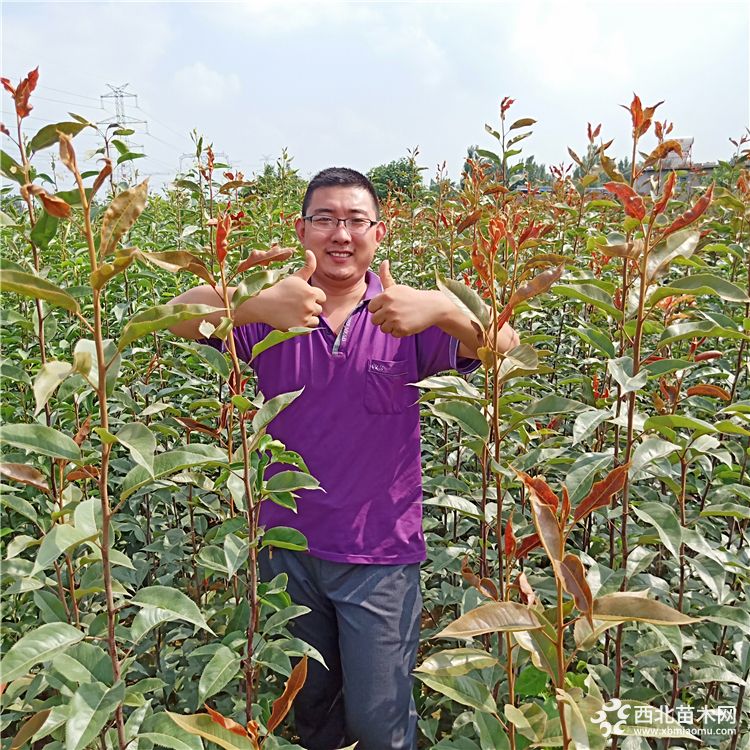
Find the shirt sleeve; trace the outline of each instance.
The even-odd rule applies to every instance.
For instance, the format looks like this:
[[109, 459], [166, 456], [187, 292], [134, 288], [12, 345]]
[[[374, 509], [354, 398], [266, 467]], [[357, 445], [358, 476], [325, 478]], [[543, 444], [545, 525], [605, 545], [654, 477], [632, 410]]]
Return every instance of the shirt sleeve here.
[[479, 360], [458, 356], [459, 341], [435, 325], [416, 335], [417, 365], [420, 379], [448, 370], [456, 370], [462, 374], [467, 374], [476, 370], [480, 364]]
[[[253, 347], [258, 343], [263, 340], [271, 329], [268, 325], [261, 323], [253, 323], [240, 326], [234, 329], [232, 333], [234, 340], [237, 353], [240, 360], [247, 362], [251, 359]], [[199, 339], [199, 343], [207, 344], [222, 352], [227, 350], [226, 343], [216, 338]]]

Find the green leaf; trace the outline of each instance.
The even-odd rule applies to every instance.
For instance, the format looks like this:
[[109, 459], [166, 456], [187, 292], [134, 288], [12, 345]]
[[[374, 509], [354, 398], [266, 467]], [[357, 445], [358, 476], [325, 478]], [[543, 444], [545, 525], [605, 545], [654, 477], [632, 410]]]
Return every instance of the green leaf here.
[[154, 453], [156, 449], [156, 440], [152, 432], [146, 425], [136, 422], [125, 424], [117, 434], [118, 441], [128, 449], [133, 460], [139, 465], [145, 468], [148, 473], [152, 476], [154, 475]]
[[73, 137], [86, 127], [89, 123], [73, 122], [59, 122], [43, 126], [31, 139], [28, 144], [29, 155], [53, 145], [59, 141], [59, 131]]
[[62, 382], [70, 375], [73, 370], [73, 366], [69, 363], [60, 361], [48, 361], [42, 366], [34, 380], [33, 390], [36, 402], [35, 416], [42, 410], [49, 399]]
[[621, 592], [617, 592], [604, 596], [595, 598], [593, 604], [593, 614], [595, 619], [602, 620], [613, 620], [619, 622], [635, 621], [651, 623], [657, 625], [676, 625], [693, 624], [701, 620], [684, 614], [660, 602], [632, 594]]
[[249, 547], [247, 540], [241, 539], [233, 533], [229, 533], [225, 536], [223, 548], [227, 567], [227, 577], [231, 577], [247, 562]]
[[512, 130], [524, 127], [528, 127], [536, 123], [536, 120], [532, 118], [521, 118], [512, 123], [507, 130]]
[[147, 155], [143, 153], [128, 152], [119, 156], [116, 163], [118, 165], [122, 164], [122, 163], [140, 158], [143, 158]]
[[68, 524], [55, 524], [41, 542], [31, 574], [34, 575], [40, 571], [47, 569], [64, 551], [72, 549], [91, 536], [90, 530], [76, 528]]
[[685, 229], [669, 236], [666, 241], [661, 243], [651, 251], [648, 257], [646, 269], [646, 278], [648, 284], [652, 283], [656, 278], [664, 274], [668, 269], [672, 261], [679, 256], [689, 258], [697, 247], [700, 237], [700, 233], [692, 229]]
[[0, 663], [0, 681], [9, 683], [20, 677], [26, 675], [32, 666], [50, 659], [57, 654], [83, 639], [84, 633], [70, 625], [66, 623], [47, 623], [22, 636], [4, 655]]
[[4, 269], [0, 269], [0, 291], [12, 293], [43, 300], [54, 306], [59, 307], [74, 313], [79, 312], [79, 306], [76, 300], [66, 292], [57, 286], [46, 280], [27, 272]]
[[448, 649], [432, 654], [425, 659], [415, 670], [435, 677], [462, 675], [476, 669], [481, 669], [497, 665], [498, 661], [495, 657], [483, 650], [470, 648], [458, 648], [454, 649]]
[[548, 395], [531, 403], [522, 413], [526, 416], [537, 416], [551, 414], [559, 414], [563, 413], [587, 411], [591, 408], [588, 404], [555, 395]]
[[191, 734], [199, 736], [216, 744], [225, 750], [254, 750], [249, 738], [231, 732], [212, 720], [208, 714], [181, 715], [170, 712], [165, 713], [182, 729]]
[[0, 150], [0, 173], [8, 179], [22, 185], [26, 182], [22, 166], [20, 165], [4, 151]]
[[516, 694], [520, 696], [535, 696], [544, 693], [549, 677], [547, 673], [531, 665], [529, 665], [522, 670], [519, 674], [515, 686]]
[[231, 309], [235, 310], [246, 301], [259, 293], [263, 290], [272, 286], [283, 276], [284, 272], [280, 269], [272, 270], [261, 270], [245, 276], [238, 286], [231, 300]]
[[497, 707], [488, 686], [477, 680], [466, 675], [437, 677], [417, 673], [415, 676], [428, 687], [442, 694], [459, 703], [481, 711], [493, 714], [497, 714]]
[[263, 429], [283, 410], [288, 406], [302, 393], [304, 389], [281, 394], [265, 402], [253, 418], [252, 423], [253, 430], [257, 433]]
[[622, 311], [615, 307], [614, 302], [611, 295], [596, 285], [588, 283], [559, 283], [552, 288], [551, 292], [558, 296], [575, 299], [579, 300], [592, 305], [617, 320], [621, 320], [623, 316]]
[[33, 424], [10, 424], [0, 425], [0, 444], [7, 444], [24, 450], [30, 453], [66, 459], [70, 461], [81, 461], [81, 454], [79, 446], [69, 437], [50, 427], [35, 423]]
[[656, 530], [662, 543], [672, 554], [675, 558], [679, 558], [679, 548], [682, 541], [682, 528], [673, 509], [664, 503], [652, 502], [632, 507], [637, 516]]
[[522, 344], [515, 347], [504, 355], [498, 369], [498, 383], [504, 383], [513, 378], [529, 375], [536, 372], [539, 368], [539, 360], [537, 352], [529, 344]]
[[121, 238], [132, 226], [145, 207], [148, 187], [147, 180], [137, 186], [124, 191], [114, 198], [104, 213], [101, 230], [101, 239], [99, 247], [99, 253], [102, 258], [114, 251]]
[[263, 535], [261, 547], [273, 546], [298, 551], [304, 551], [308, 549], [307, 541], [304, 535], [295, 529], [281, 526], [277, 526], [267, 530]]
[[508, 737], [502, 725], [497, 717], [481, 711], [475, 711], [472, 718], [473, 724], [477, 730], [480, 750], [510, 750], [510, 745]]
[[116, 709], [124, 700], [125, 690], [123, 681], [119, 681], [110, 689], [101, 683], [90, 683], [81, 685], [70, 701], [70, 712], [65, 729], [65, 744], [66, 750], [82, 750], [91, 744], [110, 720]]
[[436, 277], [438, 288], [471, 320], [481, 327], [484, 331], [488, 330], [490, 321], [488, 308], [477, 292], [467, 286], [463, 282], [444, 278], [437, 272]]
[[213, 632], [206, 622], [198, 606], [184, 593], [174, 588], [165, 586], [156, 585], [144, 588], [138, 591], [129, 603], [144, 607], [152, 607], [170, 612], [173, 619], [185, 620], [213, 634]]
[[660, 349], [682, 340], [695, 338], [712, 337], [750, 340], [750, 336], [738, 330], [719, 325], [709, 319], [704, 321], [681, 323], [674, 324], [665, 329], [658, 341], [658, 345]]
[[654, 376], [658, 376], [671, 373], [675, 371], [689, 369], [697, 366], [697, 363], [681, 359], [664, 359], [647, 363], [643, 365], [643, 369], [648, 371], [649, 375]]
[[607, 367], [614, 380], [620, 385], [622, 395], [642, 389], [646, 384], [648, 377], [648, 371], [641, 371], [635, 376], [632, 375], [633, 371], [633, 361], [631, 357], [627, 356], [614, 359], [608, 360]]
[[482, 412], [474, 405], [461, 401], [441, 401], [443, 402], [428, 405], [433, 414], [438, 417], [459, 425], [465, 433], [481, 438], [485, 442], [489, 436], [489, 426]]
[[[99, 388], [98, 358], [95, 341], [87, 339], [80, 339], [76, 344], [74, 350], [74, 361], [79, 362], [91, 361], [90, 369], [86, 372], [83, 366], [78, 369], [87, 379], [95, 390]], [[108, 396], [113, 394], [121, 364], [121, 356], [112, 339], [104, 339], [102, 343], [104, 359], [106, 366], [105, 389]]]
[[432, 637], [436, 638], [440, 637], [468, 639], [488, 633], [534, 630], [543, 626], [530, 608], [514, 602], [489, 602], [469, 611]]
[[43, 250], [47, 249], [49, 244], [56, 234], [59, 224], [59, 219], [49, 214], [44, 210], [37, 216], [37, 220], [32, 229], [30, 235], [30, 239], [35, 246]]
[[306, 473], [294, 471], [283, 471], [272, 476], [267, 482], [266, 487], [270, 492], [283, 491], [292, 491], [300, 489], [307, 489], [309, 490], [320, 489], [318, 480]]
[[742, 303], [750, 301], [745, 291], [736, 285], [726, 280], [711, 274], [696, 274], [672, 281], [665, 286], [659, 287], [648, 299], [648, 305], [652, 306], [664, 298], [687, 293], [693, 295], [716, 295], [727, 301]]
[[136, 466], [128, 472], [122, 481], [120, 489], [120, 498], [125, 499], [142, 487], [149, 484], [155, 480], [159, 480], [184, 469], [196, 466], [211, 465], [226, 465], [226, 454], [217, 446], [211, 445], [193, 444], [188, 447], [156, 455], [154, 459], [153, 476], [143, 466]]
[[643, 431], [655, 430], [670, 437], [670, 433], [673, 428], [683, 428], [692, 431], [694, 437], [705, 434], [712, 434], [718, 431], [715, 427], [706, 421], [695, 418], [682, 415], [659, 415], [650, 417], [644, 422]]
[[424, 500], [424, 505], [434, 507], [438, 507], [452, 510], [480, 521], [484, 519], [484, 515], [475, 503], [463, 497], [447, 494], [438, 494], [437, 496]]
[[[143, 607], [134, 617], [130, 629], [130, 636], [133, 643], [137, 643], [141, 641], [146, 634], [155, 627], [164, 623], [172, 621], [175, 619], [172, 613], [166, 610], [152, 607]], [[198, 557], [200, 560], [200, 552]]]
[[609, 359], [615, 359], [615, 348], [610, 336], [599, 329], [591, 327], [587, 328], [582, 327], [577, 329], [569, 329], [580, 337], [585, 342]]
[[169, 748], [169, 750], [203, 750], [203, 744], [200, 737], [189, 733], [181, 728], [163, 711], [146, 717], [142, 725], [138, 736], [159, 746]]
[[241, 661], [240, 657], [228, 647], [221, 644], [205, 667], [201, 675], [198, 687], [198, 703], [202, 705], [208, 698], [222, 690], [239, 672]]
[[640, 472], [652, 462], [658, 459], [672, 454], [673, 452], [682, 450], [681, 446], [671, 442], [663, 440], [659, 438], [646, 436], [642, 442], [637, 446], [632, 458], [629, 473], [631, 480], [635, 480], [638, 476]]
[[312, 329], [303, 327], [295, 327], [285, 331], [273, 330], [262, 340], [253, 346], [251, 353], [251, 361], [255, 359], [258, 355], [274, 346], [297, 336], [311, 333]]
[[128, 345], [139, 338], [158, 331], [163, 330], [181, 321], [203, 318], [212, 313], [220, 311], [220, 308], [199, 304], [166, 304], [155, 306], [136, 314], [124, 327], [118, 343], [118, 350], [122, 351]]

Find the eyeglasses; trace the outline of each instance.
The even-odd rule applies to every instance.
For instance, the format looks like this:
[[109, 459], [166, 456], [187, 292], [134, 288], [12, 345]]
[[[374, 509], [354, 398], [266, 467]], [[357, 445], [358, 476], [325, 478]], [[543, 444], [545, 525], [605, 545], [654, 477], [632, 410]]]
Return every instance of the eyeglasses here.
[[313, 215], [311, 216], [304, 216], [303, 219], [310, 222], [313, 228], [319, 231], [326, 232], [332, 231], [338, 228], [339, 223], [343, 223], [347, 230], [352, 235], [361, 235], [366, 233], [370, 228], [379, 222], [365, 218], [354, 217], [343, 219], [326, 215]]

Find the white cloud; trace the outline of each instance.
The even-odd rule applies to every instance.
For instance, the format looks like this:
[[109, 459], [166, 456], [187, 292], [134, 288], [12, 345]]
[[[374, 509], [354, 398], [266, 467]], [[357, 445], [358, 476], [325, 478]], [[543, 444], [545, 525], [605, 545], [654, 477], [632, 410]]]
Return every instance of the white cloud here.
[[174, 83], [184, 96], [189, 97], [194, 105], [226, 103], [239, 93], [242, 88], [239, 76], [235, 73], [222, 73], [209, 67], [204, 63], [199, 61], [179, 69], [174, 75]]

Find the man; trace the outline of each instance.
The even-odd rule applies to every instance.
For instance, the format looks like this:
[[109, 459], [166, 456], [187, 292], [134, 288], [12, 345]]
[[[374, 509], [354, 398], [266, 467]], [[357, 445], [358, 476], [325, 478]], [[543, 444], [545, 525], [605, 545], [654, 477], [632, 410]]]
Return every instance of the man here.
[[[416, 749], [416, 722], [411, 673], [415, 665], [420, 619], [419, 563], [426, 558], [421, 523], [421, 477], [418, 390], [409, 384], [446, 369], [475, 370], [478, 336], [470, 321], [442, 292], [417, 290], [395, 282], [385, 261], [376, 276], [369, 268], [386, 231], [372, 184], [363, 175], [350, 169], [332, 168], [320, 172], [309, 184], [295, 229], [306, 254], [304, 268], [244, 303], [236, 312], [234, 335], [239, 356], [248, 361], [253, 346], [274, 328], [311, 327], [312, 333], [286, 341], [262, 353], [253, 364], [265, 398], [304, 387], [303, 393], [271, 423], [270, 432], [290, 449], [300, 453], [325, 492], [300, 491], [297, 514], [268, 501], [261, 506], [261, 526], [294, 526], [308, 538], [309, 554], [277, 549], [261, 560], [261, 574], [266, 580], [283, 571], [289, 575], [288, 591], [294, 602], [312, 610], [293, 622], [294, 633], [320, 651], [329, 669], [311, 661], [306, 684], [295, 701], [295, 718], [302, 745], [310, 750], [334, 750], [356, 741], [358, 750]], [[173, 302], [216, 304], [216, 291], [206, 286], [187, 291]], [[514, 330], [506, 325], [497, 335], [497, 348], [503, 352], [519, 343]], [[198, 322], [190, 320], [171, 329], [180, 336], [199, 339]]]

